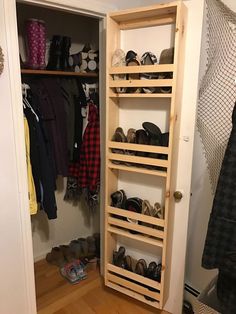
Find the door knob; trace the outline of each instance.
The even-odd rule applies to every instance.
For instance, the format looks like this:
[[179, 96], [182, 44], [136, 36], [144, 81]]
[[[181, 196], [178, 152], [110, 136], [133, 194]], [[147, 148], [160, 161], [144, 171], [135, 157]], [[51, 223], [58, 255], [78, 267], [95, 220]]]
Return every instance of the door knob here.
[[182, 192], [178, 191], [175, 191], [173, 195], [175, 199], [175, 201], [180, 201], [181, 200], [183, 196]]

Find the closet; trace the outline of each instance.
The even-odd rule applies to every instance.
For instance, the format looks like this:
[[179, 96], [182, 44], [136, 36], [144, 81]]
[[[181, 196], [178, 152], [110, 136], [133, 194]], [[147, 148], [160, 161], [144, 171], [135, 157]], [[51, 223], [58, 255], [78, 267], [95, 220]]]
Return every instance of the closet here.
[[[98, 68], [96, 71], [80, 72], [73, 72], [73, 69], [65, 71], [52, 71], [33, 69], [28, 69], [25, 63], [27, 59], [27, 44], [26, 21], [29, 19], [35, 19], [45, 21], [46, 37], [46, 61], [48, 57], [50, 43], [54, 35], [66, 36], [71, 38], [70, 55], [76, 54], [82, 50], [86, 44], [90, 44], [90, 49], [97, 52], [99, 48], [99, 20], [95, 18], [46, 8], [27, 4], [17, 3], [17, 16], [20, 54], [22, 67], [21, 72], [22, 82], [26, 83], [31, 81], [38, 82], [43, 78], [56, 80], [60, 79], [67, 80], [78, 80], [82, 83], [94, 84], [98, 85], [99, 75]], [[58, 176], [56, 182], [57, 188], [55, 192], [57, 207], [57, 218], [54, 220], [48, 220], [47, 216], [44, 211], [40, 211], [35, 215], [31, 215], [34, 258], [35, 261], [44, 259], [47, 253], [51, 251], [51, 248], [63, 244], [67, 244], [72, 240], [81, 237], [86, 237], [100, 231], [100, 211], [99, 206], [93, 213], [88, 207], [86, 203], [83, 199], [75, 204], [73, 201], [68, 202], [63, 199], [66, 192], [67, 181], [67, 177]], [[86, 116], [84, 119], [84, 127], [86, 124]], [[85, 117], [87, 108], [85, 108]]]

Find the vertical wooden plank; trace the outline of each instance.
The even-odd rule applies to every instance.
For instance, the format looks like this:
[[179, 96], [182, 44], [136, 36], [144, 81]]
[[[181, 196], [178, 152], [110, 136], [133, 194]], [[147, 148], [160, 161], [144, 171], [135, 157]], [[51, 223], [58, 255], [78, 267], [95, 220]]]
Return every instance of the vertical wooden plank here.
[[170, 165], [169, 166], [166, 183], [166, 212], [166, 222], [164, 243], [163, 258], [163, 263], [165, 266], [164, 278], [162, 278], [162, 284], [161, 294], [163, 292], [161, 308], [166, 303], [169, 294], [171, 266], [171, 259], [173, 234], [174, 214], [174, 206], [173, 189], [175, 186], [177, 163], [176, 165], [179, 142], [179, 131], [181, 107], [182, 91], [183, 73], [184, 55], [185, 35], [185, 31], [184, 29], [186, 21], [186, 6], [180, 1], [177, 7], [177, 11], [175, 31], [175, 43], [174, 64], [173, 81], [171, 106], [170, 119], [170, 137], [169, 146], [171, 151], [169, 161]]
[[108, 168], [108, 153], [109, 151], [108, 144], [111, 139], [113, 133], [115, 128], [119, 124], [119, 119], [118, 104], [119, 100], [117, 99], [110, 98], [109, 81], [110, 77], [109, 76], [108, 70], [111, 66], [112, 55], [116, 49], [120, 47], [120, 30], [118, 24], [107, 14], [107, 25], [106, 29], [107, 33], [106, 50], [106, 113], [105, 111], [106, 119], [106, 137], [105, 177], [105, 200], [104, 217], [105, 221], [104, 246], [104, 270], [105, 284], [107, 284], [107, 265], [110, 261], [115, 244], [115, 238], [107, 231], [108, 221], [108, 214], [106, 210], [107, 205], [110, 205], [110, 194], [117, 189], [118, 179], [118, 170], [112, 170]]

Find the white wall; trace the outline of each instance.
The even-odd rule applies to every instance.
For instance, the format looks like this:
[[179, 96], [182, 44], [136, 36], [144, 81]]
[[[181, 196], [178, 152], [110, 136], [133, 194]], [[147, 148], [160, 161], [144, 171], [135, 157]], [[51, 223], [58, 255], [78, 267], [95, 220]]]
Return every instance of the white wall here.
[[[192, 186], [192, 194], [190, 206], [190, 213], [188, 233], [188, 244], [186, 266], [186, 282], [188, 283], [196, 289], [200, 291], [204, 288], [211, 279], [216, 274], [216, 270], [206, 270], [201, 267], [201, 261], [207, 229], [209, 217], [211, 210], [213, 198], [211, 191], [209, 176], [205, 159], [203, 149], [198, 131], [196, 130], [195, 136], [193, 165]], [[202, 44], [202, 59], [200, 71], [200, 76], [204, 75], [206, 53], [205, 48], [205, 41]], [[236, 11], [236, 4], [235, 0], [222, 0], [227, 5], [234, 11]], [[206, 32], [206, 27], [204, 27], [204, 34], [203, 39], [205, 38]]]

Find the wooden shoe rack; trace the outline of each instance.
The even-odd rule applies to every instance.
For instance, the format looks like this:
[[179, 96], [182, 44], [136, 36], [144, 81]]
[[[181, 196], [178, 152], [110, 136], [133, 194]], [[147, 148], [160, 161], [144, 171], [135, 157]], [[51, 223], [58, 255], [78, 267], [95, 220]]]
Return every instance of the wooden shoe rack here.
[[[177, 75], [180, 67], [179, 54], [183, 42], [185, 8], [181, 1], [112, 13], [107, 16], [107, 49], [106, 102], [106, 134], [105, 203], [105, 284], [110, 287], [156, 308], [163, 308], [168, 296], [170, 281], [170, 266], [171, 256], [170, 243], [171, 235], [168, 229], [170, 217], [170, 191], [171, 185], [174, 139], [176, 116], [176, 108], [180, 106], [181, 83]], [[164, 196], [161, 202], [164, 209], [164, 218], [160, 219], [129, 211], [112, 207], [110, 195], [122, 187], [120, 180], [122, 173], [128, 173], [132, 178], [141, 174], [147, 182], [151, 177], [160, 178], [163, 183]], [[118, 267], [112, 264], [113, 251], [118, 249], [119, 238], [128, 238], [130, 242], [142, 244], [145, 252], [145, 246], [152, 246], [154, 252], [157, 247], [161, 252], [162, 273], [160, 283], [145, 277]], [[158, 35], [163, 30], [169, 33], [169, 48], [174, 45], [174, 64], [166, 64], [131, 66], [111, 67], [112, 55], [116, 49], [133, 50], [131, 36], [135, 37], [133, 43], [141, 41], [139, 45], [142, 52], [156, 50], [162, 39]], [[142, 121], [142, 112], [145, 117], [150, 112], [149, 120], [157, 124], [162, 123], [165, 128], [165, 132], [169, 132], [169, 147], [113, 142], [112, 137], [117, 127], [125, 123], [131, 127], [138, 120]], [[172, 78], [166, 79], [129, 79], [129, 74], [156, 73], [166, 73], [172, 73]], [[114, 149], [130, 151], [161, 154], [167, 158], [153, 158], [127, 154], [115, 153]], [[151, 93], [140, 92], [136, 93], [129, 93], [129, 87], [156, 87], [155, 91]], [[149, 31], [152, 32], [152, 47], [146, 47], [146, 38]], [[126, 73], [127, 79], [114, 80], [114, 75]], [[160, 92], [160, 87], [171, 87], [171, 93]], [[116, 93], [118, 87], [127, 87], [127, 93]], [[130, 223], [126, 218], [134, 219], [140, 223], [137, 224]], [[145, 195], [145, 182], [141, 182], [144, 186], [142, 190], [142, 199]], [[166, 121], [158, 121], [166, 109], [167, 114], [161, 119]], [[135, 112], [136, 107], [139, 112], [139, 117]], [[139, 196], [138, 189], [135, 196]], [[164, 48], [160, 47], [160, 51]]]

